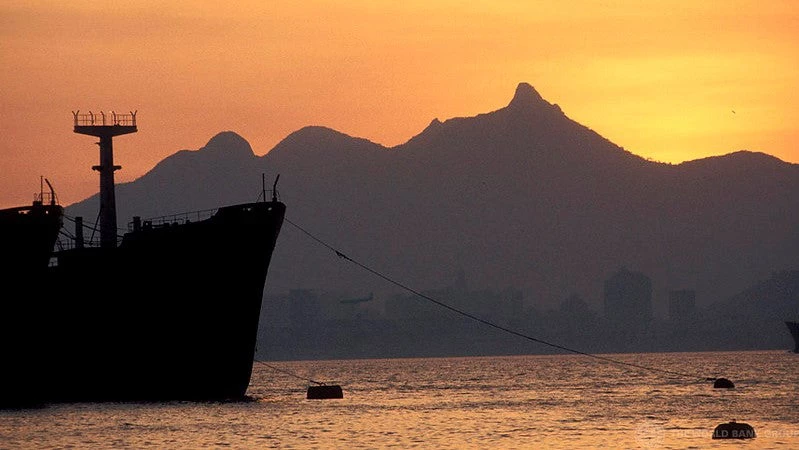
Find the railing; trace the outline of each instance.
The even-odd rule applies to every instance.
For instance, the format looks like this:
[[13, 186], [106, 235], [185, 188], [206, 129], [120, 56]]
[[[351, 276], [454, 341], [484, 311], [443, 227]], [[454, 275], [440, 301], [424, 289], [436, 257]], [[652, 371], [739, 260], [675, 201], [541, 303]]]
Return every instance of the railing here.
[[[145, 219], [142, 223], [145, 228], [150, 227], [161, 227], [189, 223], [193, 221], [200, 221], [211, 217], [219, 208], [212, 208], [214, 209], [209, 209], [175, 214], [151, 218]], [[135, 228], [135, 220], [128, 224], [128, 231], [133, 231]]]
[[[128, 223], [127, 230], [129, 232], [145, 229], [160, 228], [185, 224], [193, 222], [198, 222], [209, 218], [219, 211], [219, 208], [208, 209], [162, 216], [149, 218], [143, 220], [134, 216], [134, 220]], [[62, 229], [55, 246], [55, 250], [67, 250], [76, 248], [75, 241], [75, 237], [68, 231], [63, 228]], [[100, 230], [84, 223], [83, 228], [89, 236], [83, 238], [83, 247], [99, 247], [100, 243], [99, 236], [97, 236]], [[270, 190], [265, 190], [262, 195], [272, 194], [272, 199], [277, 199], [277, 195], [276, 191]], [[124, 230], [118, 229], [117, 243], [122, 241]], [[51, 195], [48, 193], [36, 194], [37, 198], [47, 198]], [[76, 220], [68, 216], [63, 216], [68, 220], [73, 221]]]
[[[52, 185], [49, 180], [42, 176], [40, 179], [40, 193], [34, 193], [34, 204], [43, 204], [47, 203], [51, 205], [57, 205], [57, 197], [54, 189]], [[50, 192], [45, 192], [44, 187], [45, 182], [47, 185]]]
[[34, 203], [47, 204], [57, 204], [57, 198], [54, 193], [50, 192], [37, 192], [39, 193], [34, 193], [33, 198]]
[[132, 111], [128, 113], [122, 114], [111, 111], [108, 113], [101, 111], [97, 113], [90, 111], [87, 113], [81, 113], [79, 111], [73, 111], [74, 126], [107, 126], [111, 125], [124, 126], [136, 126], [136, 115], [137, 111]]
[[[63, 251], [78, 248], [76, 244], [74, 236], [69, 236], [62, 233], [55, 242], [54, 251]], [[101, 243], [99, 233], [93, 238], [84, 238], [83, 248], [101, 248]], [[117, 241], [121, 241], [121, 236]]]

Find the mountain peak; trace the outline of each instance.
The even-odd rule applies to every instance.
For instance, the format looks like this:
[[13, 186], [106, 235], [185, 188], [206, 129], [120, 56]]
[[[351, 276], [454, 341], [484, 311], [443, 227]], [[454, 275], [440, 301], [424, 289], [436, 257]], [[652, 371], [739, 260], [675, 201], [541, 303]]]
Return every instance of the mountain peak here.
[[520, 82], [517, 87], [513, 98], [508, 106], [511, 107], [529, 107], [533, 105], [539, 104], [542, 102], [546, 103], [545, 101], [531, 84], [524, 82]]
[[238, 134], [232, 131], [222, 131], [211, 138], [205, 146], [205, 148], [246, 148], [251, 151], [250, 144], [242, 137]]
[[249, 142], [238, 134], [232, 131], [223, 131], [212, 137], [204, 147], [198, 150], [207, 154], [224, 155], [234, 155], [242, 157], [252, 156], [254, 153]]

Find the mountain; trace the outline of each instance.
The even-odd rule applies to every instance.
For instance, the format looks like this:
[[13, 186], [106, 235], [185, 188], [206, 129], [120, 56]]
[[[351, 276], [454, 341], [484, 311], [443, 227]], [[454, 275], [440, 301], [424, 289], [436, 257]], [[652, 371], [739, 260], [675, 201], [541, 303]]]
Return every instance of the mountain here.
[[712, 303], [701, 315], [712, 320], [707, 320], [699, 326], [697, 334], [703, 336], [704, 344], [716, 349], [730, 350], [774, 348], [781, 349], [793, 349], [792, 337], [785, 325], [785, 321], [799, 319], [799, 270], [789, 270], [774, 273], [767, 279], [761, 280], [739, 293], [727, 299]]
[[[429, 126], [401, 146], [386, 147], [324, 127], [310, 126], [292, 133], [262, 157], [256, 156], [246, 141], [233, 132], [222, 132], [197, 151], [178, 151], [137, 180], [117, 186], [120, 227], [134, 214], [145, 217], [213, 207], [222, 204], [255, 200], [261, 193], [261, 173], [269, 185], [279, 173], [278, 189], [287, 206], [287, 221], [272, 260], [268, 289], [272, 293], [298, 288], [351, 292], [357, 294], [396, 292], [398, 288], [342, 259], [290, 224], [295, 224], [354, 259], [415, 289], [440, 288], [453, 273], [464, 270], [471, 286], [500, 290], [510, 286], [522, 290], [529, 305], [554, 305], [575, 293], [598, 306], [601, 302], [603, 280], [623, 266], [651, 276], [656, 304], [664, 304], [668, 289], [693, 289], [701, 306], [725, 299], [778, 271], [799, 268], [799, 167], [758, 152], [745, 151], [673, 165], [646, 160], [629, 152], [566, 116], [559, 107], [546, 101], [531, 85], [521, 82], [507, 107], [476, 116], [432, 121]], [[69, 215], [84, 215], [88, 224], [96, 217], [97, 196], [66, 208]]]
[[[118, 214], [118, 227], [123, 229], [133, 216], [150, 217], [213, 208], [223, 205], [243, 201], [254, 201], [260, 190], [261, 174], [257, 157], [247, 141], [234, 132], [226, 131], [216, 135], [202, 148], [195, 151], [181, 150], [162, 160], [149, 172], [133, 182], [116, 184], [116, 199]], [[99, 196], [95, 195], [66, 209], [71, 213], [84, 216], [89, 224], [97, 216], [99, 208]]]

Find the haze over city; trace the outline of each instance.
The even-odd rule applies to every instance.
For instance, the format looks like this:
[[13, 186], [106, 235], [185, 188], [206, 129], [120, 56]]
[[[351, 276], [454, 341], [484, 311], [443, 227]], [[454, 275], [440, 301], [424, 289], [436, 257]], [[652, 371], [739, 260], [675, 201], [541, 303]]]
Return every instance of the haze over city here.
[[308, 125], [322, 125], [387, 146], [399, 145], [422, 131], [431, 120], [467, 116], [503, 107], [509, 87], [526, 80], [575, 119], [639, 156], [674, 163], [745, 149], [764, 152], [790, 162], [799, 162], [796, 98], [799, 8], [791, 1], [692, 2], [579, 1], [556, 5], [550, 2], [329, 2], [325, 1], [204, 3], [188, 2], [59, 2], [10, 0], [0, 6], [3, 46], [0, 52], [2, 93], [0, 208], [29, 203], [42, 175], [52, 180], [62, 204], [75, 203], [97, 192], [96, 148], [89, 137], [72, 134], [72, 111], [138, 111], [140, 133], [116, 141], [117, 182], [133, 181], [180, 148], [199, 148], [218, 131], [231, 130], [243, 135], [261, 156], [293, 131]]

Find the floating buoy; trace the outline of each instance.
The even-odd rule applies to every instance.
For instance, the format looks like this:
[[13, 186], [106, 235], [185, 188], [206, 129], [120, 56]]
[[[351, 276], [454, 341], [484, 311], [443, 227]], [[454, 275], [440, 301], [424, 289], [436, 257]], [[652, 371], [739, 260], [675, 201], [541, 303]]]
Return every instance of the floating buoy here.
[[317, 386], [309, 386], [307, 392], [307, 399], [339, 399], [343, 398], [343, 393], [342, 389], [340, 385], [319, 385]]
[[734, 421], [718, 425], [714, 430], [712, 439], [751, 439], [757, 437], [754, 428], [750, 425], [746, 423], [739, 423]]
[[731, 389], [735, 387], [734, 383], [728, 379], [726, 378], [717, 378], [714, 382], [713, 388], [720, 388]]

